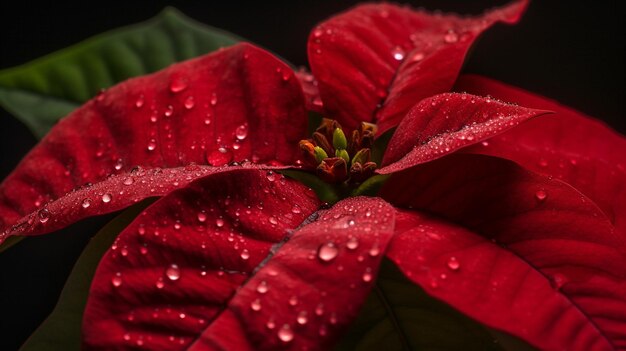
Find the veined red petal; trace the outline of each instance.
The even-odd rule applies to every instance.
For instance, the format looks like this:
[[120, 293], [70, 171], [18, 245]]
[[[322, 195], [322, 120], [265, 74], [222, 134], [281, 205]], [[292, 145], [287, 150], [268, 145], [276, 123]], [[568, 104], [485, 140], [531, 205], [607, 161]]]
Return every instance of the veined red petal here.
[[[298, 350], [329, 350], [347, 329], [367, 297], [375, 281], [380, 263], [394, 230], [395, 214], [394, 208], [380, 199], [364, 198], [350, 198], [337, 203], [333, 208], [319, 214], [318, 219], [296, 231], [285, 245], [238, 291], [222, 314], [203, 333], [190, 350], [222, 349], [227, 350], [274, 350], [284, 348]], [[260, 295], [258, 289], [264, 281], [269, 287], [266, 293]], [[262, 308], [256, 312], [252, 307], [258, 301]]]
[[506, 331], [519, 337], [542, 350], [573, 350], [587, 351], [612, 350], [610, 344], [573, 302], [563, 295], [556, 286], [561, 283], [558, 279], [550, 281], [546, 276], [512, 252], [466, 229], [421, 213], [400, 211], [397, 215], [396, 233], [388, 248], [387, 256], [401, 269], [408, 278], [423, 288], [428, 294], [442, 300], [477, 320], [492, 327]]
[[467, 94], [447, 93], [428, 98], [423, 100], [414, 107], [402, 121], [396, 130], [389, 143], [383, 159], [383, 168], [377, 172], [384, 174], [395, 172], [442, 157], [464, 147], [477, 143], [508, 130], [529, 119], [549, 112], [507, 104], [492, 98], [486, 98]]
[[479, 34], [498, 21], [514, 23], [518, 20], [528, 1], [516, 1], [505, 7], [492, 10], [481, 16], [473, 17], [434, 14], [389, 4], [362, 5], [327, 20], [314, 29], [309, 37], [308, 54], [312, 71], [319, 82], [319, 89], [326, 113], [347, 128], [354, 128], [362, 121], [378, 123], [380, 133], [397, 125], [411, 107], [424, 98], [451, 90], [469, 48]]
[[535, 172], [556, 177], [568, 183], [593, 200], [614, 223], [620, 232], [626, 237], [626, 139], [612, 130], [602, 123], [554, 101], [490, 79], [473, 75], [461, 76], [455, 87], [456, 90], [492, 96], [526, 106], [554, 111], [553, 115], [530, 121], [488, 141], [487, 145], [476, 145], [465, 151], [507, 158]]
[[208, 176], [169, 194], [149, 207], [121, 233], [111, 249], [103, 257], [94, 277], [83, 321], [84, 346], [90, 349], [121, 349], [139, 345], [152, 350], [186, 349], [204, 329], [218, 317], [231, 297], [269, 253], [271, 248], [318, 208], [319, 203], [314, 194], [299, 183], [265, 171], [239, 169]]
[[[511, 266], [517, 274], [498, 278], [504, 280], [518, 277], [519, 291], [504, 291], [505, 297], [511, 306], [534, 304], [534, 308], [527, 307], [527, 313], [542, 315], [535, 322], [545, 326], [555, 325], [544, 330], [524, 320], [495, 318], [503, 302], [496, 303], [491, 311], [485, 306], [472, 304], [476, 293], [467, 294], [467, 299], [445, 294], [440, 296], [466, 313], [494, 327], [509, 331], [540, 347], [556, 348], [551, 340], [576, 339], [576, 335], [585, 324], [572, 325], [567, 306], [574, 306], [587, 320], [583, 339], [588, 337], [593, 329], [597, 329], [596, 337], [581, 345], [572, 345], [572, 348], [608, 344], [618, 349], [626, 345], [626, 241], [599, 208], [591, 200], [562, 181], [528, 171], [510, 161], [484, 155], [456, 154], [394, 174], [381, 191], [381, 196], [395, 205], [427, 212], [462, 226], [493, 241], [524, 261], [552, 282], [555, 291], [567, 298], [569, 304], [546, 304], [542, 293], [534, 297], [527, 288], [523, 270]], [[486, 269], [475, 273], [488, 277], [491, 270], [500, 272], [510, 266], [484, 263], [477, 266]], [[486, 278], [478, 291], [487, 299], [499, 299]], [[494, 249], [486, 249], [485, 255], [496, 255]], [[543, 291], [546, 282], [537, 285], [537, 291]], [[469, 244], [460, 238], [459, 249]], [[509, 260], [510, 255], [502, 255], [502, 259]], [[533, 272], [531, 280], [537, 280], [537, 275]]]
[[305, 96], [305, 102], [307, 110], [322, 113], [324, 112], [322, 100], [321, 100], [318, 87], [318, 83], [314, 76], [310, 73], [302, 70], [296, 72], [296, 75], [300, 82], [302, 86], [303, 92]]
[[356, 315], [375, 279], [381, 258], [393, 232], [394, 208], [379, 199], [351, 198], [306, 219], [320, 203], [303, 185], [288, 179], [280, 179], [255, 170], [236, 170], [206, 177], [168, 195], [151, 206], [124, 231], [103, 259], [96, 272], [83, 322], [84, 343], [90, 349], [119, 349], [137, 345], [156, 350], [207, 350], [212, 349], [255, 350], [274, 349], [283, 347], [321, 349], [333, 344]]
[[101, 182], [109, 176], [130, 171], [135, 166], [168, 168], [184, 166], [193, 163], [220, 166], [230, 162], [248, 159], [256, 163], [278, 162], [288, 164], [295, 160], [300, 151], [294, 145], [306, 133], [307, 121], [301, 86], [290, 68], [268, 53], [248, 44], [241, 44], [212, 54], [174, 65], [154, 74], [129, 80], [110, 89], [93, 99], [64, 119], [30, 152], [0, 186], [0, 232], [11, 226], [20, 218], [86, 184]]

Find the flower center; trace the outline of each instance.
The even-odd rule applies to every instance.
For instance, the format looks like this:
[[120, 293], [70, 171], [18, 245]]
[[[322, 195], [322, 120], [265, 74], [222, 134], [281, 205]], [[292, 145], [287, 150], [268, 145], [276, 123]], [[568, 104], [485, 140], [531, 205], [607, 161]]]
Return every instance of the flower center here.
[[329, 183], [340, 183], [359, 184], [374, 174], [377, 164], [371, 161], [371, 149], [377, 129], [376, 125], [362, 121], [359, 128], [353, 131], [348, 138], [337, 121], [324, 118], [310, 139], [300, 141], [299, 146], [303, 153], [305, 168], [315, 170], [319, 177]]

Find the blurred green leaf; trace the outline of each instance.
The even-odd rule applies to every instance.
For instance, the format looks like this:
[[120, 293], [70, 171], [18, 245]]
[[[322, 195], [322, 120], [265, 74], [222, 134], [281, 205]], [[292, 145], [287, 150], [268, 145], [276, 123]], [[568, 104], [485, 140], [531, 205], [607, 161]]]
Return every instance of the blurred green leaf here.
[[529, 351], [535, 349], [523, 341], [508, 334], [491, 329], [469, 318], [448, 305], [427, 295], [421, 288], [408, 280], [390, 260], [383, 260], [376, 285], [351, 328], [334, 350], [376, 351], [417, 350], [502, 350]]
[[149, 21], [104, 33], [72, 46], [20, 66], [0, 71], [0, 105], [26, 124], [37, 137], [42, 138], [57, 121], [94, 96], [102, 89], [106, 88], [132, 77], [143, 75], [159, 70], [175, 62], [186, 60], [237, 43], [242, 39], [230, 33], [198, 23], [172, 8], [167, 8], [158, 15]]
[[83, 312], [86, 304], [92, 279], [101, 258], [111, 246], [118, 235], [135, 217], [155, 200], [147, 199], [135, 205], [123, 212], [101, 229], [91, 240], [77, 261], [62, 291], [56, 306], [48, 317], [29, 338], [19, 351], [60, 350], [70, 351], [75, 350], [80, 350], [81, 342], [81, 328]]

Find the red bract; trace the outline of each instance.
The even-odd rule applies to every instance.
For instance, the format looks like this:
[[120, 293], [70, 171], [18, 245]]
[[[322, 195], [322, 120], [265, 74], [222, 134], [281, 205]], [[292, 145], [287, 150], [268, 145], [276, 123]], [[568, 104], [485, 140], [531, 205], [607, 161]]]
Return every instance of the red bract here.
[[[382, 258], [390, 259], [410, 281], [478, 322], [516, 336], [540, 349], [605, 350], [626, 348], [626, 140], [601, 124], [546, 99], [476, 76], [457, 76], [467, 50], [479, 34], [497, 21], [516, 22], [527, 3], [521, 1], [474, 18], [432, 14], [386, 4], [359, 6], [320, 25], [312, 31], [308, 47], [312, 73], [295, 72], [271, 55], [246, 43], [174, 66], [150, 76], [130, 80], [104, 92], [59, 123], [0, 186], [0, 224], [5, 236], [42, 234], [85, 217], [121, 209], [145, 197], [162, 196], [127, 227], [101, 261], [94, 278], [83, 322], [83, 345], [88, 349], [126, 349], [138, 346], [156, 350], [330, 349], [350, 326], [375, 284]], [[306, 138], [306, 110], [319, 112], [352, 129], [362, 122], [378, 123], [381, 132], [395, 128], [378, 173], [389, 175], [377, 196], [345, 198], [327, 209], [309, 188], [278, 173], [285, 168], [299, 169], [297, 142]], [[348, 162], [338, 151], [332, 165]]]

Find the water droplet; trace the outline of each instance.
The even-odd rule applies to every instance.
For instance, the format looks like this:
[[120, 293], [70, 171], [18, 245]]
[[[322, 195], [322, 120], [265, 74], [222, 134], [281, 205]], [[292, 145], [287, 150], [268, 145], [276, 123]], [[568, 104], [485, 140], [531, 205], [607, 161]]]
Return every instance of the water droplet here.
[[81, 206], [84, 208], [86, 208], [90, 207], [91, 203], [91, 200], [88, 198], [84, 198], [86, 199], [83, 199]]
[[404, 59], [405, 53], [403, 49], [401, 47], [397, 46], [392, 49], [392, 55], [395, 60], [400, 61]]
[[291, 306], [296, 306], [298, 303], [298, 297], [294, 295], [295, 296], [290, 297], [289, 301], [288, 299], [288, 304]]
[[179, 79], [172, 79], [172, 80], [169, 87], [171, 92], [173, 93], [177, 93], [182, 91], [186, 89], [188, 85], [187, 84], [186, 80], [181, 78], [177, 78]]
[[321, 303], [316, 306], [315, 311], [314, 311], [317, 316], [322, 316], [324, 313], [324, 305]]
[[547, 194], [545, 190], [538, 190], [535, 194], [536, 199], [539, 201], [543, 201], [547, 198]]
[[257, 311], [261, 310], [261, 306], [260, 299], [257, 298], [251, 302], [251, 308], [253, 311]]
[[367, 283], [372, 281], [373, 276], [370, 267], [367, 267], [362, 277], [362, 280]]
[[155, 284], [158, 289], [162, 289], [164, 286], [164, 282], [162, 278], [158, 278], [157, 282]]
[[212, 151], [207, 153], [206, 159], [208, 163], [212, 166], [223, 166], [229, 163], [232, 159], [232, 153], [225, 148], [222, 147], [217, 150]]
[[207, 218], [207, 216], [205, 212], [203, 211], [201, 212], [199, 212], [197, 216], [198, 221], [203, 222], [205, 222]]
[[271, 170], [266, 173], [266, 178], [271, 182], [275, 181], [276, 177], [275, 173]]
[[119, 272], [117, 272], [113, 277], [111, 281], [111, 282], [114, 287], [118, 287], [122, 284], [122, 280], [121, 273]]
[[168, 117], [172, 116], [174, 111], [174, 109], [172, 105], [168, 105], [164, 113], [165, 116]]
[[140, 95], [136, 101], [135, 103], [135, 107], [137, 108], [141, 108], [144, 104], [144, 96], [142, 95]]
[[212, 93], [210, 101], [211, 106], [215, 106], [216, 105], [218, 100], [217, 101], [217, 97], [215, 93]]
[[450, 29], [451, 30], [448, 30], [444, 36], [444, 41], [447, 43], [454, 43], [458, 41], [458, 35], [454, 30]]
[[124, 179], [123, 184], [126, 185], [130, 185], [134, 183], [134, 179], [132, 177], [128, 177]]
[[184, 103], [184, 107], [189, 110], [190, 109], [192, 109], [195, 105], [195, 100], [193, 96], [188, 96], [185, 101]]
[[368, 252], [371, 257], [375, 257], [379, 255], [380, 253], [380, 248], [377, 242], [370, 248], [369, 252]]
[[105, 203], [109, 203], [112, 199], [112, 198], [111, 194], [107, 194], [109, 193], [102, 195], [102, 202]]
[[317, 255], [320, 260], [324, 262], [329, 262], [335, 259], [338, 255], [339, 251], [335, 244], [331, 242], [327, 242], [329, 243], [322, 244], [318, 249]]
[[350, 250], [354, 250], [358, 248], [359, 244], [358, 238], [357, 238], [353, 236], [349, 238], [346, 244], [346, 247]]
[[290, 342], [294, 339], [294, 334], [289, 325], [290, 324], [285, 324], [279, 329], [278, 334], [278, 338], [282, 341], [286, 343]]
[[265, 294], [269, 289], [269, 286], [267, 282], [265, 281], [261, 281], [258, 286], [257, 285], [256, 291], [261, 294]]
[[150, 139], [148, 143], [147, 148], [148, 151], [152, 151], [156, 149], [156, 140], [154, 139]]
[[270, 224], [274, 225], [278, 224], [278, 221], [276, 217], [272, 216], [271, 215], [268, 219], [269, 223], [272, 223]]
[[452, 270], [457, 270], [460, 268], [460, 264], [456, 257], [452, 256], [453, 257], [450, 257], [447, 263], [448, 268], [449, 268]]
[[42, 209], [38, 214], [39, 220], [41, 223], [45, 223], [49, 220], [50, 216], [50, 214], [49, 210], [45, 209]]
[[247, 124], [243, 124], [239, 126], [238, 126], [235, 131], [235, 135], [238, 140], [243, 140], [247, 137], [248, 133], [248, 131]]
[[166, 269], [165, 273], [168, 279], [175, 281], [179, 279], [180, 277], [180, 270], [177, 264], [172, 264]]
[[295, 203], [291, 210], [292, 213], [296, 214], [300, 214], [301, 212], [301, 208], [296, 204]]
[[216, 221], [216, 226], [219, 228], [223, 227], [225, 223], [225, 221], [221, 218], [217, 218]]
[[272, 319], [271, 319], [266, 323], [266, 327], [271, 330], [272, 329], [274, 329], [276, 325], [275, 324], [274, 320]]
[[304, 325], [308, 322], [307, 313], [306, 311], [301, 311], [298, 315], [296, 320], [298, 324], [303, 325]]
[[414, 62], [418, 62], [424, 59], [425, 56], [424, 53], [420, 52], [415, 52], [411, 57], [411, 61]]
[[321, 325], [319, 329], [319, 335], [321, 336], [325, 336], [327, 333], [327, 327], [325, 325]]
[[122, 169], [123, 167], [123, 161], [122, 159], [118, 159], [115, 164], [114, 166], [115, 170], [119, 170], [118, 171]]
[[249, 259], [250, 255], [248, 250], [247, 249], [243, 249], [240, 255], [240, 257], [244, 260], [245, 260]]

